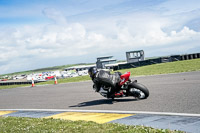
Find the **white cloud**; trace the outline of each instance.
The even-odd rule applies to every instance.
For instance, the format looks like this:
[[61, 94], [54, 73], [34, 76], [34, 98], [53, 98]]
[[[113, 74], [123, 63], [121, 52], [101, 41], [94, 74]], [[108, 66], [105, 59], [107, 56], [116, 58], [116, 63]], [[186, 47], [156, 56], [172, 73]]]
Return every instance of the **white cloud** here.
[[[17, 70], [29, 69], [30, 66], [38, 68], [39, 67], [38, 62], [43, 62], [55, 59], [52, 63], [56, 63], [61, 62], [62, 59], [69, 57], [79, 58], [81, 63], [81, 56], [106, 55], [112, 55], [112, 53], [122, 52], [132, 50], [143, 49], [151, 47], [155, 47], [153, 51], [158, 52], [168, 53], [171, 51], [177, 51], [174, 49], [178, 49], [178, 52], [186, 52], [190, 49], [197, 47], [200, 40], [200, 32], [195, 31], [184, 25], [185, 21], [189, 19], [183, 19], [179, 22], [175, 20], [176, 15], [164, 16], [154, 12], [138, 12], [120, 16], [115, 16], [98, 21], [98, 19], [92, 23], [68, 22], [65, 16], [61, 12], [54, 9], [46, 9], [42, 12], [45, 16], [52, 20], [51, 23], [44, 25], [28, 25], [19, 27], [7, 28], [2, 29], [0, 35], [0, 65], [1, 73], [11, 72]], [[180, 23], [179, 29], [174, 24], [178, 25]], [[160, 50], [155, 50], [157, 46]], [[151, 55], [155, 57], [155, 54]], [[16, 69], [13, 68], [14, 65]]]

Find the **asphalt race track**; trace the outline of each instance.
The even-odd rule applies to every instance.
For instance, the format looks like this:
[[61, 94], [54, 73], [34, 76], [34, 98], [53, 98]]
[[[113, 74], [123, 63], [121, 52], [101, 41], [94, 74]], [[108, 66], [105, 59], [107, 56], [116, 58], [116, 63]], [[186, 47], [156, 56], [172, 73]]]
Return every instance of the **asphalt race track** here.
[[200, 113], [200, 72], [190, 72], [186, 73], [177, 74], [161, 75], [151, 76], [137, 77], [133, 78], [138, 80], [138, 82], [143, 84], [150, 90], [150, 95], [147, 99], [143, 100], [137, 100], [131, 97], [129, 98], [121, 98], [117, 99], [113, 102], [110, 100], [106, 99], [99, 94], [94, 92], [92, 88], [92, 83], [91, 81], [76, 83], [72, 83], [40, 86], [19, 88], [0, 90], [0, 109], [66, 109], [89, 110], [109, 110], [132, 111], [139, 111], [162, 112], [187, 113], [197, 114]]
[[[196, 72], [191, 72], [176, 74], [171, 74], [151, 76], [131, 77], [134, 79], [138, 80], [138, 82], [143, 84], [150, 90], [150, 95], [147, 99], [143, 100], [137, 100], [131, 97], [127, 98], [120, 98], [113, 101], [106, 99], [99, 94], [94, 92], [92, 88], [92, 81], [83, 82], [75, 83], [71, 83], [52, 85], [48, 85], [32, 87], [26, 87], [10, 89], [0, 90], [0, 116], [8, 114], [5, 111], [1, 112], [1, 110], [15, 110], [15, 111], [8, 112], [9, 116], [27, 116], [26, 109], [33, 110], [41, 110], [45, 112], [28, 112], [28, 116], [36, 116], [45, 117], [50, 116], [57, 113], [65, 114], [64, 110], [83, 111], [89, 111], [94, 112], [95, 109], [98, 113], [110, 112], [108, 111], [115, 112], [132, 114], [128, 117], [121, 117], [121, 119], [116, 118], [107, 121], [121, 123], [130, 125], [132, 124], [141, 125], [145, 125], [159, 128], [168, 128], [177, 129], [189, 132], [200, 132], [200, 71]], [[53, 110], [58, 110], [58, 112], [46, 112], [47, 109]], [[179, 114], [191, 114], [187, 116], [179, 116]], [[159, 113], [157, 115], [151, 114], [157, 112]], [[150, 112], [144, 114], [140, 112]], [[62, 115], [58, 117], [68, 117]], [[171, 124], [169, 125], [166, 127], [166, 124]], [[109, 118], [106, 115], [105, 118]], [[19, 112], [15, 112], [17, 110]]]

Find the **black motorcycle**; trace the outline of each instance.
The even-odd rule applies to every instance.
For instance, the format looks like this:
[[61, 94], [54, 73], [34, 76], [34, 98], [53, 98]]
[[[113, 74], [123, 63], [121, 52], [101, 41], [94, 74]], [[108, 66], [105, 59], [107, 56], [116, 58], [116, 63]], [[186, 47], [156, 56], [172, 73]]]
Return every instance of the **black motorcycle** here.
[[[112, 92], [113, 94], [112, 95], [108, 97], [108, 94], [111, 93], [111, 91], [112, 87], [106, 84], [107, 83], [103, 83], [100, 85], [100, 89], [98, 91], [101, 95], [107, 98], [110, 98], [115, 99], [113, 98], [127, 97], [132, 96], [138, 99], [146, 99], [149, 95], [149, 90], [143, 85], [139, 83], [138, 84], [136, 80], [131, 82], [130, 75], [132, 73], [128, 72], [124, 74], [119, 74], [119, 77], [116, 84], [114, 89], [117, 91]], [[109, 79], [104, 78], [105, 80], [106, 81], [113, 80], [113, 75], [111, 79], [109, 76]], [[97, 89], [95, 85], [92, 87], [96, 90]], [[116, 79], [115, 77], [114, 79]]]

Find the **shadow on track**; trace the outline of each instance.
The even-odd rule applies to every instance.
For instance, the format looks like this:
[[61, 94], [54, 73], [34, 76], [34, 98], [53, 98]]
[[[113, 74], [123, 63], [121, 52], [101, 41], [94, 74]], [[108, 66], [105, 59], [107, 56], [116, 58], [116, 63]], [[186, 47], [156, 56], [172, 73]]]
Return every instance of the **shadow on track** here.
[[113, 100], [109, 99], [103, 99], [99, 100], [96, 100], [85, 102], [80, 103], [76, 105], [68, 106], [71, 107], [78, 107], [93, 106], [107, 104], [113, 104], [119, 102], [126, 102], [135, 101], [139, 101], [136, 99], [115, 99]]

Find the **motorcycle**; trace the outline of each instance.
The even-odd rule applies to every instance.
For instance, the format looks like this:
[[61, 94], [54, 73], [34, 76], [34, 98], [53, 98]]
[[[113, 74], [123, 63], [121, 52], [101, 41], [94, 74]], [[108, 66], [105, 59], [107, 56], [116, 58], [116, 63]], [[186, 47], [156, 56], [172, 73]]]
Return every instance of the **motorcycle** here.
[[[131, 73], [129, 72], [126, 73], [121, 75], [120, 73], [120, 78], [119, 82], [117, 86], [118, 90], [118, 91], [113, 93], [115, 94], [111, 97], [107, 97], [108, 93], [111, 91], [111, 87], [109, 87], [105, 85], [101, 85], [100, 90], [98, 92], [103, 96], [107, 98], [112, 98], [113, 101], [115, 99], [113, 98], [128, 97], [132, 96], [138, 99], [146, 99], [149, 95], [149, 90], [143, 85], [139, 83], [137, 83], [137, 80], [131, 81], [130, 77]], [[95, 86], [93, 86], [93, 87], [95, 91]]]

